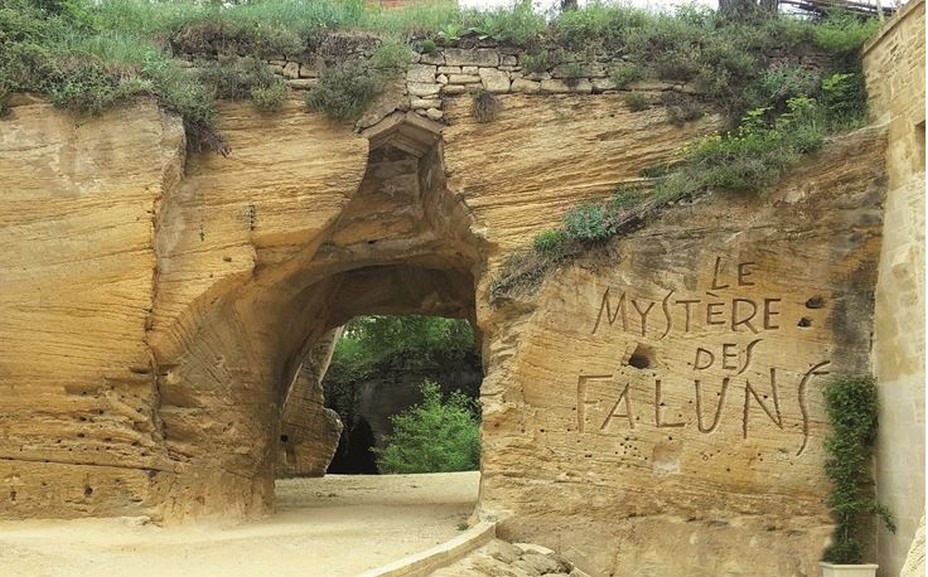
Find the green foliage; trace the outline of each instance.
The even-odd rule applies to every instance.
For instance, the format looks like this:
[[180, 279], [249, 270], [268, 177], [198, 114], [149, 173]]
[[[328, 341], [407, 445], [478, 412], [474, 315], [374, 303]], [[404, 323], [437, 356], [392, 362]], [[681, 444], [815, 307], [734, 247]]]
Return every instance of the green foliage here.
[[233, 58], [227, 61], [205, 63], [199, 74], [199, 79], [212, 93], [217, 99], [242, 100], [250, 98], [251, 94], [254, 89], [268, 88], [284, 81], [277, 76], [261, 61], [254, 58]]
[[545, 258], [552, 259], [556, 259], [564, 255], [568, 242], [567, 234], [562, 230], [547, 230], [537, 235], [533, 241], [533, 250], [539, 255]]
[[849, 12], [834, 12], [819, 25], [815, 27], [813, 35], [815, 43], [820, 47], [832, 53], [843, 55], [849, 55], [857, 53], [863, 46], [865, 42], [877, 32], [880, 26], [879, 20], [875, 18], [864, 19]]
[[433, 54], [437, 52], [437, 46], [434, 40], [430, 39], [424, 39], [421, 44], [421, 51], [426, 54]]
[[480, 443], [480, 429], [477, 414], [470, 400], [460, 392], [453, 392], [443, 401], [439, 386], [435, 382], [424, 381], [420, 389], [424, 398], [421, 403], [390, 419], [395, 431], [386, 438], [384, 449], [378, 451], [378, 468], [382, 473], [397, 474], [463, 471], [479, 469]]
[[474, 334], [470, 324], [465, 320], [411, 315], [407, 316], [373, 316], [357, 317], [346, 323], [344, 334], [336, 343], [331, 362], [324, 380], [325, 393], [328, 405], [336, 409], [343, 417], [346, 423], [350, 423], [351, 398], [355, 385], [377, 373], [396, 371], [420, 371], [430, 367], [469, 364], [475, 363]]
[[320, 112], [335, 120], [352, 120], [361, 116], [378, 92], [380, 85], [377, 78], [368, 63], [360, 60], [348, 60], [324, 69], [321, 73], [318, 81], [305, 95], [306, 104], [313, 110]]
[[606, 206], [594, 203], [586, 203], [569, 210], [564, 217], [564, 233], [568, 239], [589, 243], [601, 242], [611, 238], [615, 231], [617, 223]]
[[502, 107], [500, 100], [496, 95], [484, 89], [477, 89], [472, 94], [472, 103], [471, 110], [474, 117], [477, 122], [484, 123], [494, 121]]
[[560, 72], [565, 82], [569, 86], [576, 86], [579, 82], [581, 78], [585, 76], [584, 67], [580, 62], [573, 60], [560, 66]]
[[801, 96], [814, 96], [818, 89], [820, 81], [816, 74], [800, 66], [788, 64], [780, 64], [764, 72], [757, 84], [761, 92], [760, 101], [766, 106], [782, 109], [790, 98]]
[[644, 68], [637, 64], [631, 63], [626, 63], [615, 68], [611, 74], [611, 79], [619, 89], [624, 88], [633, 82], [640, 80], [644, 78], [645, 72]]
[[366, 316], [354, 318], [346, 324], [342, 337], [336, 342], [331, 361], [323, 381], [326, 406], [335, 409], [349, 431], [356, 423], [355, 409], [358, 405], [359, 384], [378, 375], [393, 374], [426, 374], [430, 371], [437, 375], [446, 370], [462, 370], [480, 366], [479, 354], [475, 349], [473, 328], [466, 320], [420, 316]]
[[501, 8], [483, 13], [476, 28], [482, 33], [498, 41], [505, 42], [521, 46], [531, 46], [547, 28], [544, 16], [533, 11], [530, 1], [519, 1], [511, 8]]
[[827, 113], [826, 121], [830, 130], [834, 131], [849, 128], [854, 128], [864, 123], [867, 111], [867, 95], [862, 71], [844, 73], [836, 72], [822, 79], [821, 90], [821, 98], [824, 109]]
[[704, 138], [686, 150], [685, 177], [677, 181], [684, 187], [679, 194], [690, 194], [706, 190], [716, 190], [746, 193], [762, 193], [776, 183], [782, 174], [804, 154], [818, 149], [823, 141], [822, 110], [815, 100], [805, 97], [793, 97], [787, 103], [787, 112], [772, 121], [767, 119], [768, 108], [760, 108], [749, 111], [743, 118], [739, 128], [725, 135]]
[[630, 109], [634, 112], [642, 111], [648, 108], [647, 98], [642, 94], [636, 92], [632, 92], [626, 96], [625, 100]]
[[258, 86], [251, 88], [249, 96], [251, 101], [257, 109], [263, 112], [274, 112], [282, 108], [288, 97], [289, 93], [289, 89], [286, 83], [282, 79], [268, 86]]
[[520, 64], [528, 73], [542, 73], [547, 71], [557, 65], [560, 61], [559, 55], [554, 51], [550, 51], [546, 49], [540, 49], [531, 53], [520, 56]]
[[371, 57], [371, 64], [375, 70], [379, 72], [383, 77], [400, 74], [406, 70], [407, 66], [415, 61], [415, 55], [409, 47], [404, 43], [393, 41], [381, 43], [374, 51]]
[[830, 382], [824, 388], [825, 407], [832, 429], [824, 444], [826, 455], [825, 472], [833, 487], [826, 501], [836, 523], [832, 544], [825, 552], [824, 559], [831, 563], [852, 564], [861, 563], [866, 530], [873, 515], [879, 516], [890, 531], [895, 533], [895, 524], [889, 511], [875, 500], [872, 476], [872, 461], [878, 425], [878, 398], [875, 380], [871, 375], [841, 377]]

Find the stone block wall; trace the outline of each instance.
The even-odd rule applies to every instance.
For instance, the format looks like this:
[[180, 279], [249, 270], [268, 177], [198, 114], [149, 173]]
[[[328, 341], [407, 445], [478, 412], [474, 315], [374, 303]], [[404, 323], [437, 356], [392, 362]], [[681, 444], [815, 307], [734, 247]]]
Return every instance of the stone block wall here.
[[902, 9], [864, 49], [864, 64], [873, 123], [888, 124], [889, 140], [886, 156], [888, 191], [885, 205], [884, 236], [876, 293], [874, 339], [872, 357], [881, 395], [880, 435], [878, 440], [877, 475], [878, 496], [896, 515], [899, 530], [893, 535], [881, 528], [878, 541], [878, 558], [882, 575], [899, 575], [925, 506], [925, 344], [924, 265], [925, 219], [925, 0], [913, 0]]

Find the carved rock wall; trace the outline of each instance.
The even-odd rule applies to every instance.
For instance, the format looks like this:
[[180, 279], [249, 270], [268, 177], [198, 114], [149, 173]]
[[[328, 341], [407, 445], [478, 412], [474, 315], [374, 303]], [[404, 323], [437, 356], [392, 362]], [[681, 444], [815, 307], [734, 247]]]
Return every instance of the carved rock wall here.
[[336, 451], [343, 426], [336, 412], [324, 406], [322, 381], [332, 357], [336, 342], [340, 336], [342, 329], [335, 329], [320, 338], [306, 357], [282, 404], [281, 413], [280, 450], [277, 460], [277, 477], [302, 476], [320, 477], [324, 475]]
[[496, 122], [482, 125], [471, 119], [467, 97], [445, 103], [446, 128], [414, 114], [394, 114], [359, 136], [292, 103], [278, 116], [255, 116], [247, 105], [224, 105], [221, 127], [233, 149], [233, 157], [193, 156], [185, 162], [180, 124], [145, 104], [81, 123], [44, 105], [16, 106], [0, 137], [0, 175], [13, 191], [1, 198], [1, 256], [0, 341], [16, 345], [1, 350], [0, 482], [8, 492], [0, 517], [148, 514], [166, 522], [213, 516], [251, 516], [271, 511], [282, 430], [294, 423], [285, 399], [300, 397], [297, 374], [306, 355], [330, 330], [357, 314], [438, 314], [476, 319], [484, 338], [482, 515], [507, 516], [500, 529], [509, 538], [539, 542], [563, 552], [592, 574], [712, 575], [741, 572], [764, 576], [811, 574], [831, 526], [822, 505], [820, 388], [827, 374], [868, 370], [871, 303], [880, 238], [885, 132], [869, 128], [830, 144], [770, 195], [760, 198], [709, 198], [674, 207], [643, 229], [610, 245], [608, 251], [555, 273], [534, 298], [490, 304], [487, 289], [502, 259], [560, 221], [565, 208], [609, 193], [617, 183], [638, 181], [641, 169], [673, 161], [684, 142], [719, 128], [717, 117], [673, 128], [659, 108], [633, 114], [619, 94], [530, 96], [508, 94]]
[[485, 450], [480, 504], [485, 515], [511, 516], [501, 524], [501, 535], [508, 540], [532, 540], [560, 551], [592, 575], [812, 575], [830, 532], [830, 518], [821, 501], [827, 490], [821, 445], [826, 429], [820, 389], [830, 375], [868, 371], [873, 292], [879, 251], [885, 172], [879, 159], [885, 145], [885, 131], [868, 128], [829, 144], [816, 158], [763, 198], [706, 198], [670, 209], [640, 231], [612, 242], [608, 252], [557, 271], [534, 298], [481, 309], [482, 328], [488, 340], [488, 372], [482, 390]]

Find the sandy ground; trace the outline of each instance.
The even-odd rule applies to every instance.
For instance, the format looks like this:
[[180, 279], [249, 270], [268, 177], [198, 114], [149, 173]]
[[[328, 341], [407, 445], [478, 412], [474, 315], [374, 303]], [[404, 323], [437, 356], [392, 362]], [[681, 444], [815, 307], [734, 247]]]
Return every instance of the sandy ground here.
[[0, 574], [4, 577], [187, 577], [260, 577], [268, 574], [277, 577], [347, 577], [390, 562], [448, 540], [459, 533], [458, 525], [472, 513], [477, 497], [479, 473], [454, 473], [446, 474], [379, 476], [330, 476], [319, 479], [290, 479], [277, 482], [278, 513], [267, 520], [231, 527], [192, 527], [164, 529], [135, 518], [0, 522]]

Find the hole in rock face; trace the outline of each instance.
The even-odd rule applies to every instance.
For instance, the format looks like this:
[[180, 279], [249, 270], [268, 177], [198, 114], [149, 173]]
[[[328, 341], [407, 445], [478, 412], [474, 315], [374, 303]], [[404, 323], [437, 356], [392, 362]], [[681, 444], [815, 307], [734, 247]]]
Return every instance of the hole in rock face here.
[[285, 434], [282, 434], [280, 437], [280, 441], [283, 443], [285, 443], [289, 442], [289, 436]]
[[802, 328], [807, 328], [812, 326], [812, 321], [810, 318], [806, 317], [802, 317], [798, 323], [798, 326]]
[[819, 309], [825, 307], [825, 302], [823, 297], [819, 296], [814, 296], [806, 301], [805, 306], [809, 309]]
[[649, 368], [653, 365], [655, 352], [652, 348], [642, 344], [638, 344], [628, 360], [628, 365], [637, 369], [645, 369]]
[[93, 492], [93, 488], [89, 486], [85, 486], [84, 492], [84, 496], [88, 498], [92, 496]]

